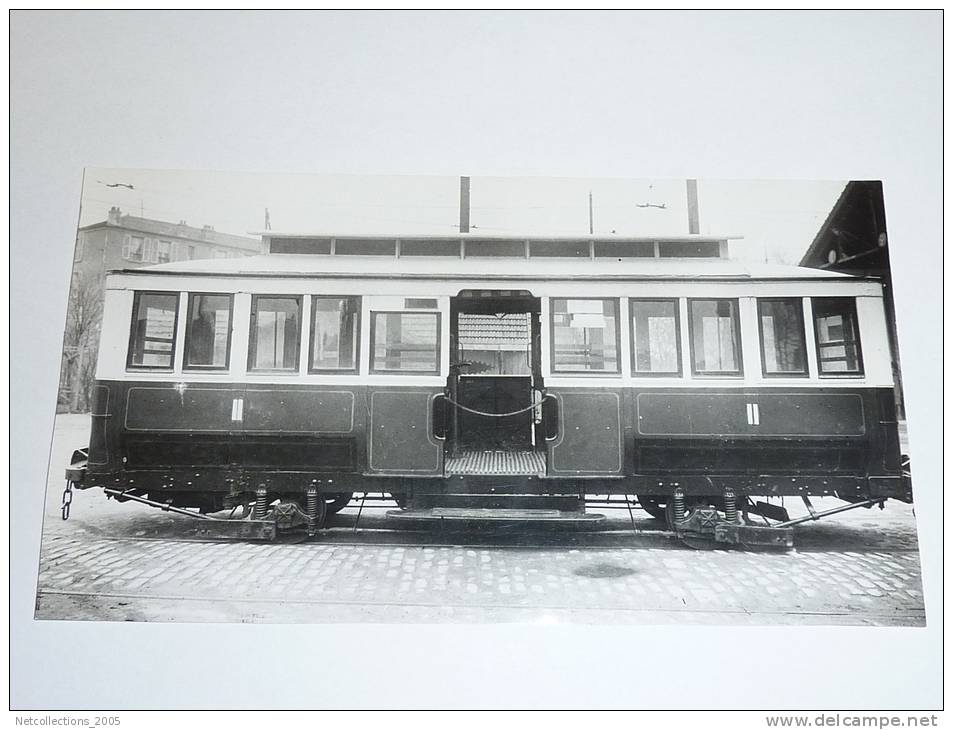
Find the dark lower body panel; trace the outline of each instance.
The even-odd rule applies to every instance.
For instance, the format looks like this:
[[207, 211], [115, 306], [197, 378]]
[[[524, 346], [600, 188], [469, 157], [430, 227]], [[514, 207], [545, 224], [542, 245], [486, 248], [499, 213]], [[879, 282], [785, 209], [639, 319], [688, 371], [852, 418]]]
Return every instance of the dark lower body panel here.
[[719, 495], [729, 488], [740, 496], [836, 496], [851, 500], [884, 496], [911, 501], [910, 478], [901, 470], [892, 392], [888, 389], [702, 389], [553, 389], [543, 407], [545, 428], [554, 430], [537, 452], [545, 470], [523, 468], [512, 474], [448, 475], [445, 441], [448, 413], [439, 388], [278, 385], [193, 384], [100, 382], [96, 386], [88, 467], [81, 485], [128, 489], [160, 499], [164, 493], [177, 502], [242, 503], [261, 489], [278, 496], [302, 495], [312, 488], [321, 493], [380, 492], [400, 495], [515, 490], [527, 494], [621, 494], [670, 495], [677, 489], [688, 495]]

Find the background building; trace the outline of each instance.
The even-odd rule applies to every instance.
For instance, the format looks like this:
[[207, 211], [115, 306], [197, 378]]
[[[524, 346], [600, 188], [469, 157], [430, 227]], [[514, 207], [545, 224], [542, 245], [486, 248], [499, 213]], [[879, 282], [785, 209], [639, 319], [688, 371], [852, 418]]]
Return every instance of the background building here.
[[218, 232], [211, 226], [195, 227], [187, 225], [185, 221], [174, 223], [122, 214], [118, 207], [111, 207], [106, 220], [79, 228], [77, 234], [59, 387], [58, 410], [73, 412], [88, 410], [88, 394], [94, 375], [102, 311], [103, 280], [106, 273], [113, 269], [133, 268], [182, 260], [224, 258], [254, 255], [261, 251], [261, 243], [259, 239]]

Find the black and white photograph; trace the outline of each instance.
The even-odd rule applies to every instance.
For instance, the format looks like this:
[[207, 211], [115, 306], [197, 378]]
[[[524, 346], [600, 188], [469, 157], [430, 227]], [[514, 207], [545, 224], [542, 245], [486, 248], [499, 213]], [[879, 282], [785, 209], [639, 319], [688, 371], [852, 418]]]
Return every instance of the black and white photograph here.
[[[638, 710], [633, 723], [676, 728], [701, 709], [716, 727], [935, 727], [943, 705], [943, 426], [942, 11], [22, 10], [10, 12], [9, 455], [10, 707], [17, 725], [137, 726], [167, 720], [132, 710], [233, 712], [214, 721], [271, 722], [244, 710]], [[205, 726], [205, 717], [184, 715], [183, 727]]]
[[135, 621], [521, 622], [923, 625], [924, 614], [890, 274], [885, 208], [880, 181], [792, 182], [511, 178], [323, 177], [87, 169], [76, 245], [37, 593], [36, 618]]

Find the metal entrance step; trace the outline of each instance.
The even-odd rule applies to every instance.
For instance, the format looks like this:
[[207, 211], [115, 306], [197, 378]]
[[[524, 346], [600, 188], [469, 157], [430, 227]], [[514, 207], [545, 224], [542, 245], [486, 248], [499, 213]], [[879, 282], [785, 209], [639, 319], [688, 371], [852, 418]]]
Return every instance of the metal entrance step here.
[[578, 494], [564, 495], [555, 495], [535, 493], [510, 493], [504, 494], [484, 493], [480, 494], [447, 492], [430, 494], [415, 492], [406, 506], [412, 509], [472, 509], [505, 510], [509, 509], [524, 510], [547, 510], [560, 512], [583, 511], [585, 502]]
[[545, 454], [531, 450], [513, 451], [473, 451], [460, 452], [455, 456], [447, 457], [445, 471], [446, 475], [530, 475], [541, 476], [545, 474]]
[[595, 525], [604, 521], [605, 514], [587, 514], [582, 512], [545, 509], [465, 508], [443, 507], [427, 509], [390, 510], [385, 514], [389, 519], [412, 522], [432, 522], [449, 521], [472, 522], [505, 522], [578, 524]]

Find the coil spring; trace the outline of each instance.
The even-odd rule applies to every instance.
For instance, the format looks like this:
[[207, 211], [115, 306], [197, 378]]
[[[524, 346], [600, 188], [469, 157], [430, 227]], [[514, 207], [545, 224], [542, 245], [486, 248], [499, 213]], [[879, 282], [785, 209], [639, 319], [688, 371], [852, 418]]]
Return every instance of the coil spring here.
[[673, 515], [676, 520], [681, 520], [685, 518], [685, 497], [684, 492], [680, 489], [676, 489], [673, 495]]
[[725, 517], [727, 521], [732, 523], [737, 522], [738, 517], [738, 513], [735, 494], [731, 488], [725, 489], [723, 497], [724, 501], [724, 505]]
[[256, 489], [256, 499], [253, 511], [253, 519], [260, 520], [265, 518], [267, 511], [268, 502], [267, 499], [267, 491], [264, 487]]
[[309, 537], [313, 537], [316, 532], [316, 522], [318, 515], [318, 492], [315, 487], [311, 487], [307, 490], [306, 499], [306, 509], [309, 520], [308, 529], [308, 533]]

